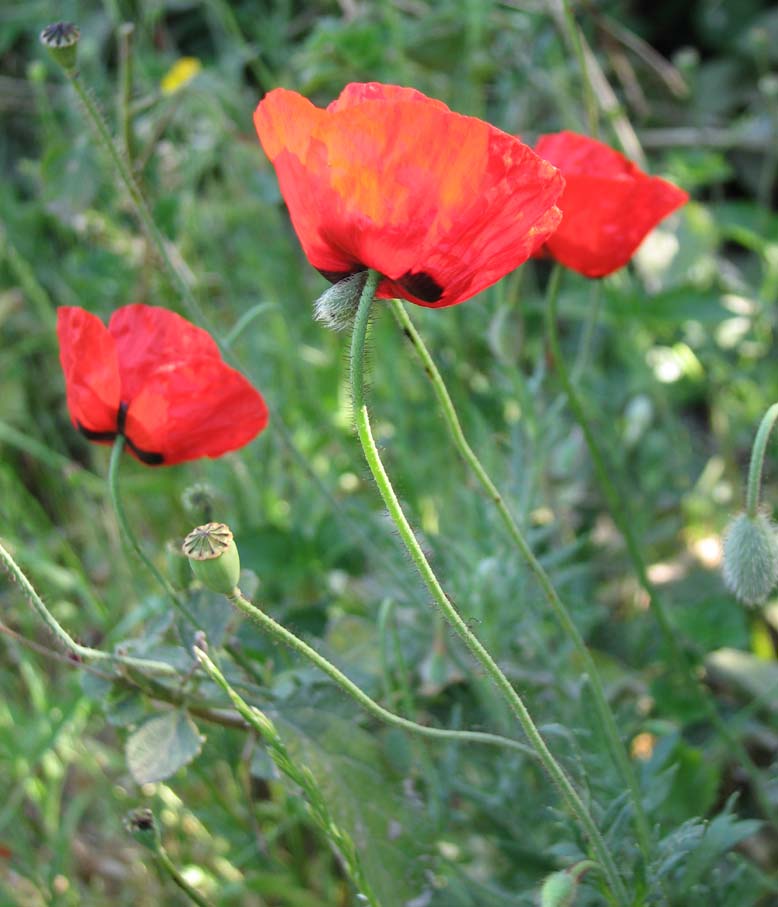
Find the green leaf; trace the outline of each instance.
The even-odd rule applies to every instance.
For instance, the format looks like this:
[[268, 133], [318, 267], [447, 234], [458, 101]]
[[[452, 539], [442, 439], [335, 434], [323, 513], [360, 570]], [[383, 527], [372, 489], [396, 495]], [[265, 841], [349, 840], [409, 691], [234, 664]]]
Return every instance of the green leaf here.
[[126, 757], [130, 772], [137, 783], [142, 784], [164, 780], [192, 761], [201, 751], [204, 738], [185, 711], [170, 711], [152, 718], [146, 722], [126, 740]]

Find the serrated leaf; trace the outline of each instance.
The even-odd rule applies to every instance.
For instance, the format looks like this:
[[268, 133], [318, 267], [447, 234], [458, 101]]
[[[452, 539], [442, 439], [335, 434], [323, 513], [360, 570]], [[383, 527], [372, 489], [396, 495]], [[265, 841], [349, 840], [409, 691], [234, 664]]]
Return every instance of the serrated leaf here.
[[197, 727], [185, 711], [170, 711], [150, 719], [128, 737], [126, 745], [126, 757], [130, 772], [137, 783], [142, 784], [164, 780], [192, 761], [200, 752], [205, 738], [199, 734]]

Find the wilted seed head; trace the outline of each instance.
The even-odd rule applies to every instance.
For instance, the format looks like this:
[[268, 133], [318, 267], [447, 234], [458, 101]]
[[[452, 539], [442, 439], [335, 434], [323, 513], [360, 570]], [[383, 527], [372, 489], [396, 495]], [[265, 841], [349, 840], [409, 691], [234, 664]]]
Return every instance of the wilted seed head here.
[[186, 536], [182, 548], [183, 552], [189, 559], [193, 573], [206, 587], [218, 593], [230, 596], [235, 590], [239, 581], [240, 569], [239, 554], [230, 529], [225, 524], [212, 522], [195, 528]]
[[762, 604], [778, 581], [778, 539], [773, 525], [767, 517], [761, 513], [752, 518], [744, 512], [730, 522], [725, 534], [723, 549], [723, 575], [726, 585], [739, 600], [748, 605]]
[[185, 509], [192, 515], [201, 519], [204, 518], [207, 520], [216, 500], [217, 494], [216, 489], [208, 483], [204, 482], [200, 482], [187, 487], [182, 494], [182, 503]]
[[314, 319], [322, 323], [327, 327], [333, 330], [340, 331], [351, 327], [358, 309], [360, 299], [367, 277], [367, 271], [362, 271], [345, 278], [334, 284], [321, 295], [314, 303]]
[[68, 22], [59, 22], [45, 27], [40, 34], [41, 43], [48, 49], [55, 61], [67, 71], [71, 72], [76, 69], [77, 57], [77, 47], [80, 37], [80, 30], [75, 24]]
[[149, 808], [138, 808], [127, 814], [124, 821], [125, 827], [136, 839], [140, 843], [152, 850], [157, 850], [160, 844], [159, 831], [152, 812]]

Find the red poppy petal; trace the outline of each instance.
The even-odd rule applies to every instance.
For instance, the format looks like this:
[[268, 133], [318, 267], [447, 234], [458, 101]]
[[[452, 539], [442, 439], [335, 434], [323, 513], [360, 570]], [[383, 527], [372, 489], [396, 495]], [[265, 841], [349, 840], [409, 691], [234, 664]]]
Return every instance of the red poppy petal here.
[[125, 306], [115, 311], [110, 320], [108, 329], [115, 341], [121, 379], [121, 398], [128, 402], [135, 399], [144, 387], [149, 377], [161, 369], [176, 370], [193, 359], [201, 359], [206, 357], [221, 358], [217, 344], [208, 333], [177, 314], [164, 308], [139, 304]]
[[116, 431], [118, 410], [120, 402], [120, 378], [114, 340], [98, 317], [79, 307], [60, 307], [57, 311], [57, 332], [60, 350], [60, 360], [65, 379], [67, 403], [71, 418], [76, 426], [97, 433]]
[[430, 98], [413, 88], [386, 84], [375, 82], [368, 83], [351, 83], [345, 86], [337, 99], [329, 104], [326, 110], [332, 112], [343, 110], [370, 100], [387, 101], [414, 101], [449, 111], [449, 108], [441, 101]]
[[[346, 97], [360, 100], [309, 122], [313, 130], [305, 150], [293, 135], [289, 150], [278, 154], [274, 163], [295, 230], [311, 265], [328, 274], [341, 275], [365, 266], [375, 268], [389, 279], [380, 287], [380, 295], [397, 295], [425, 305], [450, 305], [468, 298], [523, 262], [553, 230], [560, 216], [552, 208], [564, 184], [555, 169], [516, 139], [479, 120], [452, 113], [443, 104], [418, 100], [363, 100], [360, 86], [349, 87]], [[277, 94], [262, 101], [255, 117], [261, 141], [273, 147], [285, 138], [277, 131], [271, 141], [263, 131], [288, 118], [280, 110], [262, 111], [284, 105], [289, 98]], [[413, 91], [385, 85], [387, 95]], [[407, 286], [429, 288], [423, 296]]]
[[574, 133], [563, 132], [541, 137], [536, 146], [538, 153], [559, 167], [565, 177], [566, 185], [559, 204], [563, 212], [562, 224], [546, 243], [547, 251], [562, 264], [588, 277], [603, 277], [627, 264], [646, 235], [662, 220], [688, 200], [687, 193], [662, 178], [649, 176], [620, 153], [597, 141]]
[[166, 363], [147, 377], [143, 388], [130, 403], [126, 417], [126, 436], [141, 452], [161, 454], [164, 464], [170, 465], [202, 457], [214, 458], [241, 447], [253, 439], [267, 425], [268, 413], [264, 400], [243, 375], [216, 358], [208, 355], [190, 358], [169, 369]]
[[302, 159], [305, 155], [313, 132], [317, 125], [326, 115], [325, 111], [318, 108], [302, 95], [279, 87], [269, 92], [258, 105], [254, 113], [254, 123], [261, 144], [271, 162], [275, 162], [277, 157], [285, 151]]

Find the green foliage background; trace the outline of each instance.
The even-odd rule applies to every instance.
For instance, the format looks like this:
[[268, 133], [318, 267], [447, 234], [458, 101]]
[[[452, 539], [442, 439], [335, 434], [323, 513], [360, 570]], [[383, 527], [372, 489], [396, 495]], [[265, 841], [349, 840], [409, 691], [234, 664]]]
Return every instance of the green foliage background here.
[[[127, 459], [121, 469], [125, 505], [146, 549], [165, 567], [164, 545], [211, 515], [232, 525], [245, 567], [258, 576], [256, 600], [391, 708], [431, 724], [515, 733], [510, 715], [460, 646], [440, 627], [381, 507], [351, 428], [344, 339], [311, 321], [311, 303], [327, 286], [302, 256], [250, 118], [264, 90], [283, 84], [326, 104], [350, 79], [406, 83], [530, 141], [544, 131], [588, 129], [582, 82], [557, 3], [472, 0], [394, 3], [10, 0], [0, 7], [0, 389], [0, 534], [61, 622], [84, 643], [188, 661], [159, 588], [123, 550], [105, 486], [108, 451], [85, 443], [69, 425], [52, 321], [57, 304], [81, 305], [106, 319], [117, 306], [138, 300], [181, 310], [69, 88], [36, 41], [41, 27], [59, 18], [81, 25], [80, 69], [112, 124], [116, 119], [118, 25], [135, 22], [133, 99], [136, 159], [159, 226], [187, 262], [197, 298], [271, 407], [271, 428], [238, 455], [155, 471]], [[778, 287], [778, 217], [774, 209], [778, 146], [778, 13], [758, 0], [654, 5], [607, 0], [578, 9], [577, 18], [618, 101], [599, 94], [599, 135], [612, 144], [633, 136], [647, 152], [649, 168], [683, 185], [695, 199], [649, 241], [635, 266], [607, 280], [596, 313], [589, 282], [566, 274], [561, 305], [563, 340], [663, 594], [726, 719], [764, 770], [776, 801], [775, 610], [749, 617], [724, 590], [715, 566], [717, 537], [740, 502], [742, 471], [756, 424], [778, 389], [773, 343]], [[126, 677], [100, 677], [60, 655], [13, 584], [0, 584], [0, 903], [27, 905], [184, 904], [122, 828], [123, 815], [138, 804], [154, 808], [173, 861], [217, 904], [271, 907], [355, 904], [359, 902], [295, 788], [281, 780], [260, 743], [196, 715], [189, 764], [164, 782], [138, 786], [128, 772], [123, 746], [134, 731], [171, 708]], [[448, 382], [472, 443], [501, 487], [595, 653], [626, 740], [653, 734], [640, 775], [658, 843], [647, 886], [665, 884], [672, 904], [742, 906], [776, 904], [775, 837], [761, 824], [749, 785], [726, 748], [676, 688], [653, 621], [593, 478], [583, 439], [565, 407], [542, 333], [546, 263], [532, 263], [462, 307], [411, 311]], [[272, 714], [288, 747], [314, 774], [334, 815], [354, 836], [384, 907], [483, 907], [532, 904], [544, 875], [584, 855], [584, 845], [537, 766], [516, 754], [419, 742], [370, 722], [322, 677], [209, 599], [199, 604], [212, 646], [226, 640], [245, 665], [222, 658], [243, 695]], [[454, 453], [421, 368], [387, 312], [373, 323], [370, 377], [374, 425], [391, 474], [449, 594], [522, 692], [566, 768], [582, 789], [624, 868], [638, 866], [624, 793], [606, 755], [580, 669], [489, 506]], [[182, 55], [201, 59], [201, 74], [174, 95], [161, 94], [160, 80]], [[188, 488], [205, 481], [216, 490], [211, 512], [186, 505]], [[224, 707], [215, 689], [195, 679], [184, 692], [202, 705]], [[577, 904], [602, 904], [596, 879], [586, 877]], [[635, 904], [654, 903], [633, 871]], [[768, 468], [767, 507], [776, 493]]]

